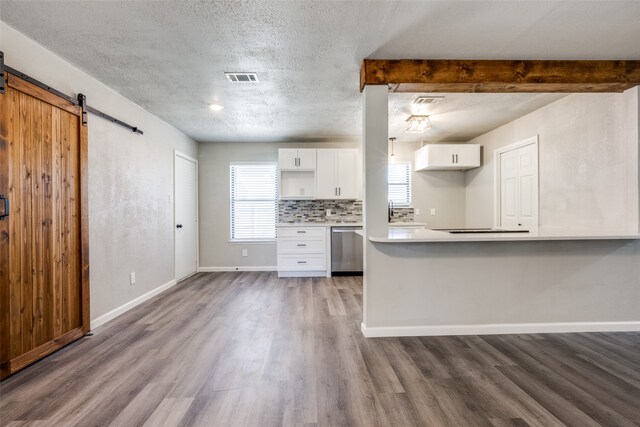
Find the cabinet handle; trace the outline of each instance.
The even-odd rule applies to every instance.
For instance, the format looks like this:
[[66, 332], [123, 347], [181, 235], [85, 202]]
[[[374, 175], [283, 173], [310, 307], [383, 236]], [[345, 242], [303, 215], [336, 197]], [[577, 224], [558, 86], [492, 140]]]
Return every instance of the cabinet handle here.
[[338, 194], [340, 197], [341, 193], [341, 187], [338, 187]]
[[306, 234], [306, 231], [302, 230], [298, 230], [297, 233], [302, 234]]
[[452, 154], [452, 163], [455, 163], [455, 156], [456, 155]]
[[308, 262], [304, 261], [297, 261], [298, 264], [305, 264]]
[[459, 163], [458, 156], [458, 154], [455, 155], [456, 159], [456, 163]]
[[308, 245], [304, 244], [297, 244], [298, 247], [305, 247]]

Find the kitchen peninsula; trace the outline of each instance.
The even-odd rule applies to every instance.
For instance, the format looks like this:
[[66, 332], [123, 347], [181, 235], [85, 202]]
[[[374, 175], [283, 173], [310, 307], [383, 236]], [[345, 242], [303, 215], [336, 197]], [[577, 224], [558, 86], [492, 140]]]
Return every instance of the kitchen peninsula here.
[[440, 230], [397, 228], [390, 227], [387, 234], [368, 236], [369, 241], [377, 243], [435, 243], [458, 242], [525, 241], [584, 240], [629, 240], [640, 239], [640, 234], [630, 234], [618, 231], [599, 232], [599, 234], [583, 230], [565, 230], [526, 232], [519, 231], [509, 232], [502, 231], [490, 232], [493, 230], [471, 231], [458, 230], [452, 231]]
[[365, 251], [364, 293], [362, 332], [367, 337], [478, 334], [608, 331], [640, 331], [640, 286], [639, 193], [640, 93], [637, 87], [613, 94], [572, 94], [470, 141], [483, 147], [483, 167], [465, 172], [466, 212], [465, 227], [495, 228], [493, 153], [502, 146], [539, 135], [539, 227], [535, 233], [467, 233], [453, 234], [443, 231], [390, 229], [386, 221], [387, 194], [379, 194], [385, 182], [384, 172], [388, 159], [388, 109], [389, 95], [387, 86], [367, 85], [363, 88], [364, 132], [365, 213], [364, 219]]

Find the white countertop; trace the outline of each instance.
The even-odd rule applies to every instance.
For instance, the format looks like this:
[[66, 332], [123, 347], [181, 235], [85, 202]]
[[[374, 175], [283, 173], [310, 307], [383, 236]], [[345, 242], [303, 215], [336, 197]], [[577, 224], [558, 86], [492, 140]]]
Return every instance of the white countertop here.
[[494, 241], [539, 241], [562, 240], [610, 240], [627, 239], [629, 240], [640, 239], [640, 234], [626, 234], [622, 233], [614, 234], [591, 233], [591, 234], [576, 230], [569, 230], [540, 233], [474, 233], [451, 234], [446, 231], [438, 231], [427, 229], [393, 228], [389, 228], [387, 236], [369, 236], [369, 241], [380, 243], [411, 243], [434, 242], [471, 242]]
[[[351, 222], [334, 222], [328, 221], [326, 222], [310, 222], [288, 223], [278, 223], [276, 227], [296, 227], [319, 226], [363, 226], [363, 223], [359, 222], [355, 223]], [[397, 228], [408, 227], [425, 227], [427, 223], [413, 222], [397, 222], [393, 223], [389, 223], [389, 227]]]
[[390, 224], [389, 222], [389, 227], [400, 227], [398, 228], [405, 227], [421, 227], [425, 228], [427, 224], [426, 223], [416, 222], [391, 222]]
[[276, 227], [321, 227], [342, 226], [357, 226], [361, 227], [363, 224], [360, 222], [355, 223], [353, 222], [332, 222], [329, 221], [325, 222], [309, 222], [287, 223], [278, 223]]

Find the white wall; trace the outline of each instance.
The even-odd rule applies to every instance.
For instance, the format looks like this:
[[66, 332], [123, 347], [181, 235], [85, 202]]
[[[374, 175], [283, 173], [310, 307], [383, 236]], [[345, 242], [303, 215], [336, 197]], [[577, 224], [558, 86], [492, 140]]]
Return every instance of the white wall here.
[[[356, 142], [343, 143], [242, 143], [205, 142], [199, 144], [199, 209], [200, 231], [200, 268], [244, 268], [265, 267], [276, 268], [276, 243], [230, 243], [230, 197], [229, 166], [231, 162], [277, 162], [279, 148], [359, 148], [360, 144]], [[242, 249], [247, 249], [247, 257], [242, 256]]]
[[638, 231], [638, 163], [632, 160], [638, 158], [638, 87], [621, 94], [573, 94], [485, 134], [469, 142], [483, 145], [484, 154], [483, 167], [466, 171], [466, 221], [468, 227], [489, 227], [493, 225], [494, 202], [493, 196], [494, 162], [493, 153], [495, 149], [539, 134], [539, 211], [540, 231], [569, 228], [634, 233]]
[[[91, 322], [120, 307], [174, 279], [173, 226], [173, 206], [169, 198], [173, 191], [173, 150], [176, 149], [197, 158], [197, 144], [187, 136], [107, 87], [103, 84], [0, 21], [0, 48], [5, 54], [5, 63], [71, 96], [81, 92], [86, 95], [90, 105], [142, 129], [145, 135], [138, 135], [90, 114], [89, 118], [89, 204], [91, 307]], [[129, 272], [136, 272], [136, 285], [129, 285]]]
[[[394, 154], [398, 162], [412, 162], [412, 206], [420, 211], [415, 216], [415, 222], [426, 223], [428, 228], [460, 228], [465, 226], [465, 217], [466, 213], [465, 202], [466, 197], [465, 186], [465, 171], [413, 171], [414, 152], [422, 147], [420, 142], [402, 141], [395, 141], [394, 146]], [[431, 208], [436, 208], [435, 215], [430, 214]]]

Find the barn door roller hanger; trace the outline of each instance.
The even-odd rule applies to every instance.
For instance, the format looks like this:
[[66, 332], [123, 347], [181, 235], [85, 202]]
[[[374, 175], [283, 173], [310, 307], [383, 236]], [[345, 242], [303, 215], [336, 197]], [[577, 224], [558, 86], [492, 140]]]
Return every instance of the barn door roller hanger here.
[[137, 127], [131, 125], [88, 105], [86, 101], [86, 96], [80, 93], [75, 99], [25, 74], [4, 64], [4, 53], [0, 50], [0, 74], [2, 77], [0, 80], [0, 93], [4, 93], [6, 83], [4, 76], [5, 71], [41, 88], [72, 103], [80, 107], [82, 111], [82, 125], [87, 126], [87, 114], [91, 113], [130, 130], [135, 133], [142, 135], [143, 131]]

